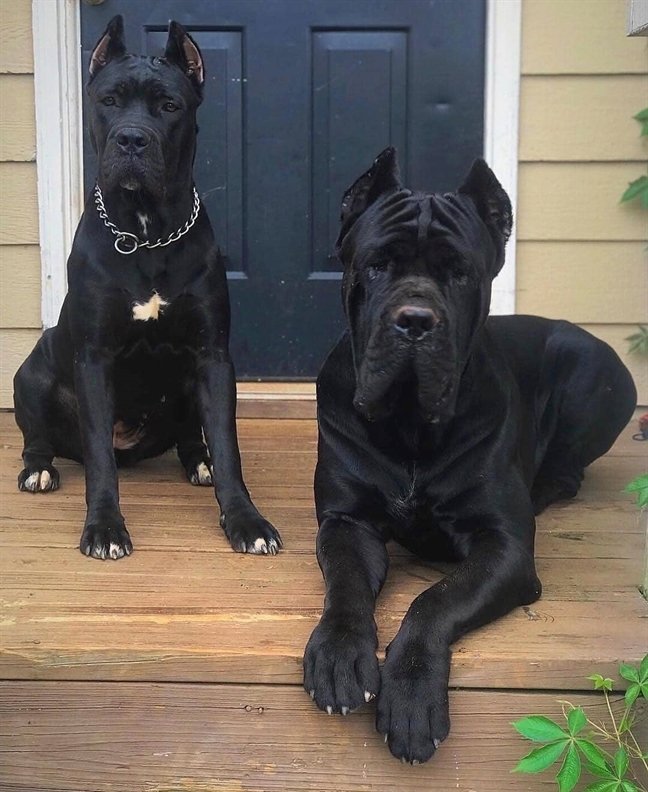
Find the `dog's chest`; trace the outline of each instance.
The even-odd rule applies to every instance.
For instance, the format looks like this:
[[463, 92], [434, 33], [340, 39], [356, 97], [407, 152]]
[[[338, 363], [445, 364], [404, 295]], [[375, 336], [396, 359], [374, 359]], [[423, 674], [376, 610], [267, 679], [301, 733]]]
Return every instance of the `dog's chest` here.
[[157, 291], [153, 290], [148, 299], [131, 300], [131, 309], [132, 321], [137, 322], [159, 321], [165, 309], [170, 305], [170, 301]]

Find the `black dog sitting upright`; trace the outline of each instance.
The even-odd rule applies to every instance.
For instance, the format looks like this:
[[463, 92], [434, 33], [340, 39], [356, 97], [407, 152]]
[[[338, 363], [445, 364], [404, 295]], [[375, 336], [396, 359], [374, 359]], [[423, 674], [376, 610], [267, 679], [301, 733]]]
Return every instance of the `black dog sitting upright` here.
[[119, 508], [117, 465], [160, 454], [174, 446], [191, 483], [214, 486], [221, 509], [221, 524], [235, 551], [275, 554], [282, 544], [278, 533], [256, 510], [242, 480], [235, 422], [235, 377], [228, 351], [230, 311], [225, 273], [208, 218], [193, 184], [192, 169], [196, 144], [196, 111], [202, 99], [204, 72], [200, 49], [178, 23], [171, 22], [164, 57], [145, 57], [125, 53], [122, 17], [112, 19], [91, 55], [88, 90], [91, 139], [99, 157], [97, 185], [84, 210], [68, 262], [68, 291], [57, 326], [46, 331], [14, 379], [16, 419], [24, 435], [24, 469], [17, 480], [22, 491], [43, 492], [59, 487], [59, 475], [51, 462], [56, 455], [85, 463], [87, 514], [79, 549], [88, 556], [117, 559], [132, 552], [132, 545]]
[[[319, 448], [314, 490], [319, 524], [317, 551], [326, 586], [325, 610], [304, 651], [305, 686], [321, 709], [344, 714], [378, 695], [376, 725], [396, 757], [415, 763], [429, 759], [449, 731], [448, 692], [451, 644], [467, 632], [537, 599], [542, 591], [534, 566], [535, 514], [558, 499], [576, 495], [586, 466], [608, 450], [631, 415], [637, 397], [630, 375], [611, 348], [572, 324], [528, 316], [488, 317], [492, 281], [502, 265], [512, 222], [510, 200], [486, 164], [478, 160], [456, 194], [411, 193], [400, 186], [394, 151], [388, 148], [344, 196], [337, 252], [344, 266], [343, 298], [349, 329], [327, 358], [318, 381]], [[458, 562], [454, 572], [416, 598], [410, 607], [379, 671], [374, 604], [388, 571], [387, 540], [392, 539], [426, 559]]]

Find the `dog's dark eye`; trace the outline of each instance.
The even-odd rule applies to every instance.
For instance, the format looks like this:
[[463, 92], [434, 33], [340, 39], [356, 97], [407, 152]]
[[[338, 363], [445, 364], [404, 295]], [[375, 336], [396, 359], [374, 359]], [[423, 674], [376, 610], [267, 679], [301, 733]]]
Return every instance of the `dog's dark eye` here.
[[387, 260], [375, 262], [369, 266], [366, 270], [366, 275], [369, 280], [373, 280], [377, 277], [379, 273], [385, 271], [387, 268], [389, 263]]
[[101, 101], [103, 105], [108, 106], [114, 106], [116, 103], [115, 98], [112, 96], [105, 96]]
[[176, 111], [180, 109], [179, 108], [175, 103], [168, 101], [164, 103], [163, 102], [162, 109], [163, 111], [171, 113]]

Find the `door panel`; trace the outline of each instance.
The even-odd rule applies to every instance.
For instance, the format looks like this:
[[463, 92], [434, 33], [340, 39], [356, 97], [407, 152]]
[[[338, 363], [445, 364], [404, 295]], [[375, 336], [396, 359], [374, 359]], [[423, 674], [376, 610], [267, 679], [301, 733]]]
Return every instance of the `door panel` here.
[[[409, 186], [448, 191], [457, 185], [473, 158], [483, 152], [484, 0], [352, 0], [107, 0], [98, 6], [82, 5], [82, 39], [85, 70], [90, 50], [113, 14], [124, 13], [128, 49], [157, 55], [165, 43], [167, 20], [175, 17], [193, 34], [205, 56], [207, 83], [198, 121], [200, 128], [195, 178], [227, 262], [232, 310], [232, 352], [240, 378], [309, 378], [315, 376], [326, 354], [344, 326], [339, 294], [341, 274], [331, 253], [338, 230], [339, 203], [344, 189], [362, 173], [381, 149], [390, 144], [398, 147], [404, 180]], [[96, 164], [86, 139], [86, 187], [92, 187]]]

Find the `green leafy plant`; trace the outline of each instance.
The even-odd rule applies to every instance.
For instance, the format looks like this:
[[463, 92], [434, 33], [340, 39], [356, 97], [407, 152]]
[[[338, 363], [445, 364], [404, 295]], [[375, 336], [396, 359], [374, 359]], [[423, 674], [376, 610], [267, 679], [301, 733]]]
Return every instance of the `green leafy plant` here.
[[[622, 203], [630, 201], [638, 198], [641, 202], [644, 208], [648, 208], [648, 175], [643, 175], [630, 183], [620, 199]], [[648, 108], [645, 108], [633, 117], [642, 125], [640, 136], [648, 136]]]
[[625, 492], [636, 493], [637, 497], [637, 504], [639, 508], [645, 508], [648, 504], [648, 474], [644, 474], [637, 477], [628, 484], [625, 488]]
[[638, 331], [625, 339], [625, 340], [631, 342], [627, 352], [636, 353], [644, 355], [648, 355], [648, 326], [644, 325], [638, 325]]
[[[583, 769], [597, 779], [586, 786], [584, 792], [648, 792], [633, 775], [633, 764], [641, 764], [648, 773], [648, 754], [639, 745], [632, 731], [636, 716], [635, 706], [638, 698], [648, 698], [648, 654], [638, 667], [627, 664], [620, 664], [619, 675], [629, 683], [624, 696], [624, 709], [620, 719], [615, 717], [610, 698], [614, 685], [613, 680], [596, 673], [587, 678], [593, 682], [594, 690], [600, 691], [605, 698], [610, 724], [598, 723], [590, 719], [582, 708], [565, 701], [561, 701], [565, 722], [564, 726], [543, 715], [530, 715], [512, 724], [518, 733], [530, 741], [543, 744], [523, 757], [514, 769], [516, 773], [538, 773], [548, 769], [562, 758], [562, 762], [555, 778], [559, 792], [571, 792], [580, 781]], [[606, 749], [611, 742], [614, 747]]]

